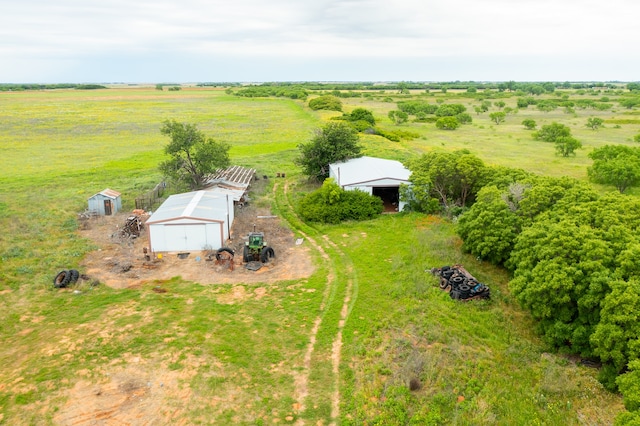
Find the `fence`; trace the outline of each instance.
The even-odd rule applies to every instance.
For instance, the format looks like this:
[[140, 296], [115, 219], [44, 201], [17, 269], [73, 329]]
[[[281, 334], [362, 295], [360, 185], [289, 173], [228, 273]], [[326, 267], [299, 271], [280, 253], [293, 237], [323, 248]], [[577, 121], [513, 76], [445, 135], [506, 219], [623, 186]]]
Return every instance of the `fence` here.
[[161, 200], [163, 200], [163, 196], [168, 187], [166, 182], [160, 182], [150, 191], [135, 199], [135, 203], [136, 209], [142, 209], [146, 211], [150, 210]]

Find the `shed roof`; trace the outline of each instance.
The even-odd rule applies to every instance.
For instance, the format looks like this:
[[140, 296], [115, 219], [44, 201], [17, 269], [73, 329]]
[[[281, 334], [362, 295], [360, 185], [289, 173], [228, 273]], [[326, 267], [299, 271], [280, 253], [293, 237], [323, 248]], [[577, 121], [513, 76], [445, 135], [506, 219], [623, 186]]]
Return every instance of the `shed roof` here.
[[399, 161], [364, 156], [346, 161], [332, 164], [330, 166], [338, 184], [343, 186], [366, 183], [382, 179], [391, 179], [401, 181], [408, 181], [411, 172]]
[[172, 195], [152, 214], [146, 222], [147, 224], [166, 222], [174, 220], [188, 218], [206, 221], [216, 221], [225, 220], [227, 215], [227, 195], [212, 191], [201, 190], [192, 192]]
[[207, 185], [213, 185], [220, 184], [233, 187], [244, 188], [246, 189], [250, 184], [255, 176], [256, 170], [252, 168], [247, 168], [239, 166], [231, 166], [226, 169], [219, 169], [214, 174], [210, 175], [207, 181]]
[[92, 198], [98, 195], [101, 195], [110, 198], [115, 199], [121, 196], [121, 193], [118, 192], [114, 190], [108, 188], [88, 198]]

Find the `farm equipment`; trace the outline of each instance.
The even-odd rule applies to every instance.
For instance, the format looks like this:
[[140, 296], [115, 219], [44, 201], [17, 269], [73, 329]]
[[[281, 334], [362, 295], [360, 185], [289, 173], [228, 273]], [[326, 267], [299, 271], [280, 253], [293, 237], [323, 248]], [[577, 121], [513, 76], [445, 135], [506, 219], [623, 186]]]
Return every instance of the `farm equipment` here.
[[254, 227], [254, 231], [248, 234], [248, 240], [245, 244], [243, 251], [243, 261], [246, 263], [259, 261], [262, 263], [267, 263], [270, 259], [275, 258], [275, 252], [273, 248], [268, 246], [266, 241], [264, 239], [264, 232], [255, 232], [255, 224]]
[[443, 291], [448, 291], [451, 298], [457, 300], [486, 299], [490, 299], [490, 289], [485, 285], [479, 282], [465, 269], [460, 265], [444, 266], [441, 268], [433, 268], [430, 272], [434, 275], [438, 276], [440, 281], [439, 286]]

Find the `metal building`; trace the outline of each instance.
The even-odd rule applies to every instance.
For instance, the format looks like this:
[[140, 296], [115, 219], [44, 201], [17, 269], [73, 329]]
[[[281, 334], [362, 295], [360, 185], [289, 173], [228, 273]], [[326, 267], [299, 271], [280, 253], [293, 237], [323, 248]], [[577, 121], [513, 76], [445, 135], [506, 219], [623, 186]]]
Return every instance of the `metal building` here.
[[399, 200], [399, 188], [401, 184], [410, 184], [409, 179], [411, 172], [398, 161], [364, 156], [343, 162], [330, 164], [329, 175], [341, 187], [346, 190], [352, 190], [357, 189], [379, 197], [383, 200], [386, 212], [402, 211], [405, 203]]
[[88, 210], [93, 214], [101, 215], [102, 216], [115, 214], [122, 209], [121, 193], [107, 188], [99, 193], [95, 194], [88, 199]]
[[220, 248], [229, 237], [231, 228], [234, 218], [234, 210], [233, 197], [228, 194], [210, 190], [201, 190], [187, 193], [172, 195], [152, 214], [146, 222], [150, 248], [152, 252], [178, 252], [207, 250]]

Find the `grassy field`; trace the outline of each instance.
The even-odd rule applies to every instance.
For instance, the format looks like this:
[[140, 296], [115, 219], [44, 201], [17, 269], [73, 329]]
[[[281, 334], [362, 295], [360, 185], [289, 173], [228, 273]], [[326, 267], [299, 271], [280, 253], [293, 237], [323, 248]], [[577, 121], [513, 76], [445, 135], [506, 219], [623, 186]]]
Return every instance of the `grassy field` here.
[[[334, 113], [314, 113], [300, 101], [277, 99], [247, 99], [228, 95], [222, 90], [188, 88], [176, 93], [141, 88], [90, 91], [59, 90], [0, 94], [0, 323], [0, 424], [92, 424], [98, 419], [145, 424], [610, 424], [622, 407], [620, 398], [603, 390], [595, 379], [596, 371], [557, 354], [548, 353], [535, 334], [533, 323], [508, 294], [506, 272], [462, 254], [453, 224], [434, 217], [411, 214], [384, 216], [369, 222], [316, 227], [300, 222], [291, 209], [299, 195], [310, 188], [293, 164], [297, 146]], [[55, 291], [50, 283], [57, 270], [79, 266], [84, 254], [97, 248], [78, 234], [76, 214], [86, 209], [86, 198], [107, 187], [122, 191], [126, 210], [133, 208], [133, 199], [153, 187], [161, 178], [156, 169], [166, 142], [158, 129], [165, 118], [194, 123], [209, 136], [230, 143], [233, 163], [257, 168], [260, 176], [285, 171], [288, 176], [254, 197], [259, 205], [268, 206], [309, 246], [318, 268], [308, 279], [270, 284], [199, 285], [176, 278], [118, 291], [102, 285]], [[530, 106], [495, 126], [484, 113], [454, 132], [438, 131], [433, 124], [410, 123], [400, 126], [422, 135], [413, 141], [391, 142], [375, 136], [363, 136], [366, 154], [403, 160], [433, 149], [468, 149], [488, 163], [517, 167], [544, 174], [585, 178], [590, 149], [609, 143], [631, 144], [640, 126], [626, 110], [541, 113]], [[491, 302], [454, 304], [425, 269], [460, 262], [493, 290]], [[557, 158], [551, 145], [535, 141], [520, 123], [530, 117], [541, 125], [556, 121], [567, 124], [585, 147], [573, 158]], [[373, 110], [382, 127], [395, 128], [386, 116], [400, 96], [376, 93], [370, 97], [345, 99], [345, 111], [359, 106]], [[465, 104], [470, 113], [479, 101], [450, 94], [412, 96]], [[595, 132], [584, 126], [589, 115], [612, 121]], [[421, 389], [410, 391], [407, 384], [414, 378]], [[515, 97], [504, 99], [508, 106], [515, 106]]]

